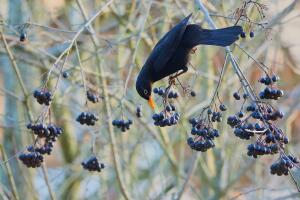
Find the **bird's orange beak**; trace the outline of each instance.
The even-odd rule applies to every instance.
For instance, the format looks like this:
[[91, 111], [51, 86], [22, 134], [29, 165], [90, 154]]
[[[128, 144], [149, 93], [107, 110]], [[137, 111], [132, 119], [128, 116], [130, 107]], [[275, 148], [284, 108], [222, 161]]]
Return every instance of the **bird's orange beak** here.
[[154, 112], [155, 107], [155, 103], [152, 97], [153, 96], [150, 96], [148, 102], [149, 105]]

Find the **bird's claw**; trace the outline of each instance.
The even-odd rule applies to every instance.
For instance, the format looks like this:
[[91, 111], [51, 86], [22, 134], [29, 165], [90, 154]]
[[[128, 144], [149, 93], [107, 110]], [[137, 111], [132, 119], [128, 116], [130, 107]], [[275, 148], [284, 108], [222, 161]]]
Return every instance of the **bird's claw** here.
[[197, 48], [195, 47], [191, 49], [191, 54], [195, 54], [195, 53], [197, 50]]

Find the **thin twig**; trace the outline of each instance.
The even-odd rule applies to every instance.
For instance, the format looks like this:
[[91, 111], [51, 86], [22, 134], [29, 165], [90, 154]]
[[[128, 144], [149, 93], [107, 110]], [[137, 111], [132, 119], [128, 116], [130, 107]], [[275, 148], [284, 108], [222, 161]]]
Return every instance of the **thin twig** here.
[[[48, 189], [48, 191], [50, 187], [50, 190], [51, 188], [50, 182], [48, 178], [48, 173], [46, 169], [47, 169], [46, 166], [45, 162], [44, 164], [43, 162], [41, 169], [42, 167], [42, 170], [45, 181], [46, 184]], [[50, 200], [51, 198], [51, 200], [55, 200], [56, 199], [55, 194], [51, 191], [51, 193], [49, 190]]]
[[142, 26], [140, 30], [139, 35], [136, 42], [133, 55], [132, 58], [131, 64], [129, 70], [125, 83], [124, 90], [123, 99], [126, 95], [126, 93], [129, 81], [130, 80], [133, 68], [135, 65], [136, 55], [138, 51], [137, 50], [142, 37], [142, 33], [143, 33], [148, 16], [152, 5], [152, 1], [150, 1], [148, 6], [147, 11], [145, 15], [144, 22], [143, 20]]
[[[103, 67], [103, 62], [100, 58], [99, 54], [96, 54], [96, 58], [98, 63], [97, 67], [100, 74], [99, 79], [101, 83], [102, 93], [103, 91], [104, 102], [106, 117], [108, 119], [107, 123], [111, 146], [113, 159], [117, 177], [118, 182], [120, 186], [121, 192], [124, 198], [127, 200], [131, 199], [130, 194], [126, 188], [123, 178], [124, 177], [119, 162], [119, 158], [117, 152], [117, 148], [115, 135], [113, 127], [111, 123], [112, 119], [109, 96], [108, 91], [107, 85], [107, 81], [105, 77], [103, 77], [104, 72]], [[87, 15], [83, 6], [80, 0], [76, 0], [76, 2], [79, 8], [84, 19], [87, 20]], [[90, 36], [92, 40], [95, 50], [96, 51], [97, 51], [99, 42], [97, 38], [94, 34], [91, 34]], [[89, 24], [88, 26], [91, 32], [94, 33], [94, 31], [93, 27]], [[112, 3], [112, 0], [108, 2]]]
[[194, 152], [191, 159], [192, 160], [190, 164], [189, 169], [183, 184], [179, 191], [176, 199], [178, 200], [181, 199], [182, 196], [188, 185], [189, 181], [192, 176], [193, 173], [197, 166], [198, 159], [198, 155], [200, 155], [196, 152]]
[[54, 63], [51, 69], [48, 74], [46, 81], [46, 83], [47, 83], [51, 73], [54, 68], [58, 64], [65, 54], [67, 54], [70, 50], [79, 36], [86, 28], [90, 27], [90, 24], [106, 9], [113, 1], [114, 0], [110, 0], [103, 6], [89, 19], [88, 20], [86, 16], [86, 23], [79, 29], [70, 42], [69, 46], [63, 51]]
[[[15, 72], [22, 91], [25, 98], [24, 104], [27, 111], [27, 114], [30, 121], [34, 120], [33, 119], [33, 116], [32, 116], [28, 100], [28, 92], [26, 88], [22, 78], [20, 72], [19, 68], [14, 57], [6, 40], [5, 35], [2, 28], [0, 28], [0, 33], [2, 40], [4, 44], [5, 49], [9, 58], [11, 62], [11, 66], [12, 66]], [[47, 179], [45, 178], [45, 181], [47, 185], [48, 190], [50, 197], [54, 197], [54, 195], [52, 189], [49, 184]], [[47, 176], [47, 174], [45, 174], [46, 170], [45, 166], [42, 166], [43, 170], [44, 177], [48, 177]], [[33, 137], [33, 141], [35, 141], [34, 135]], [[54, 200], [53, 198], [52, 200]]]
[[[12, 171], [10, 167], [8, 162], [6, 162], [6, 165], [5, 163], [8, 178], [10, 186], [11, 186], [12, 192], [13, 195], [16, 200], [20, 199], [19, 198], [17, 191], [15, 182], [13, 176]], [[0, 151], [2, 155], [3, 159], [3, 160], [7, 160], [7, 158], [6, 154], [2, 145], [0, 143]]]
[[228, 55], [226, 52], [226, 54], [223, 66], [220, 73], [219, 79], [217, 85], [217, 86], [214, 93], [210, 103], [210, 106], [212, 106], [213, 102], [214, 104], [215, 98], [217, 95], [221, 84], [225, 73], [228, 59]]
[[80, 69], [81, 77], [85, 92], [85, 104], [87, 104], [87, 89], [85, 80], [85, 76], [83, 71], [83, 67], [81, 61], [80, 55], [78, 47], [77, 42], [75, 42], [76, 53]]
[[59, 32], [72, 34], [76, 34], [77, 32], [78, 31], [73, 31], [61, 29], [47, 26], [39, 24], [32, 22], [26, 22], [25, 25], [38, 27], [41, 28], [46, 29], [50, 31]]
[[28, 117], [29, 119], [33, 119], [32, 118], [31, 112], [29, 112], [29, 103], [27, 99], [28, 95], [28, 92], [25, 86], [23, 79], [22, 79], [20, 71], [15, 59], [12, 53], [8, 44], [4, 33], [2, 28], [0, 28], [0, 33], [5, 49], [8, 56], [11, 62], [11, 66], [12, 66], [14, 71], [15, 71], [17, 78], [18, 81], [21, 87], [21, 89], [23, 93], [25, 100], [24, 99], [25, 108], [27, 109]]

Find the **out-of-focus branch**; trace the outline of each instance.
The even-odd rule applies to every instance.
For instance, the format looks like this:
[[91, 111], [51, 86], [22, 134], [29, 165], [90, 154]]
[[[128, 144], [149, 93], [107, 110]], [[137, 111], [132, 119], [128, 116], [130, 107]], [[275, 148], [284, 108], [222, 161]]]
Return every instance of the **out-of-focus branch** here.
[[0, 33], [2, 41], [3, 41], [4, 47], [9, 58], [11, 62], [13, 68], [15, 72], [22, 91], [25, 99], [24, 102], [25, 107], [27, 111], [28, 117], [31, 121], [33, 118], [30, 109], [28, 99], [28, 92], [25, 86], [23, 79], [22, 79], [20, 71], [15, 59], [11, 51], [6, 39], [5, 35], [3, 31], [3, 28], [0, 28]]
[[194, 152], [191, 159], [192, 160], [189, 166], [189, 169], [183, 184], [179, 191], [177, 196], [176, 199], [180, 200], [187, 187], [190, 179], [197, 165], [198, 159], [198, 153], [196, 152]]
[[[4, 165], [6, 166], [6, 170], [8, 175], [9, 181], [12, 191], [12, 193], [15, 199], [17, 200], [19, 199], [19, 195], [18, 195], [15, 182], [13, 176], [12, 171], [10, 167], [8, 162]], [[2, 155], [3, 159], [3, 160], [7, 160], [7, 157], [5, 152], [4, 149], [0, 143], [0, 151]]]
[[132, 71], [135, 65], [134, 63], [135, 63], [137, 52], [138, 47], [141, 40], [143, 31], [144, 31], [146, 22], [149, 14], [152, 3], [152, 1], [150, 1], [146, 12], [145, 17], [140, 30], [139, 35], [136, 42], [134, 52], [132, 58], [131, 64], [129, 70], [125, 83], [124, 90], [123, 99], [126, 95], [126, 93], [130, 78], [131, 78]]
[[[117, 177], [123, 197], [127, 200], [131, 199], [130, 194], [127, 190], [125, 185], [124, 183], [123, 176], [124, 178], [119, 161], [119, 157], [117, 153], [117, 148], [115, 135], [113, 127], [111, 123], [111, 117], [112, 119], [109, 97], [106, 78], [103, 76], [104, 72], [103, 68], [103, 64], [99, 54], [96, 54], [96, 58], [98, 63], [97, 67], [100, 74], [99, 78], [101, 83], [101, 87], [103, 91], [105, 110], [107, 121], [108, 131], [109, 133], [113, 160]], [[76, 2], [84, 19], [87, 20], [87, 15], [83, 6], [80, 0], [76, 0]], [[97, 38], [94, 34], [90, 35], [95, 49], [95, 51], [97, 51], [99, 46], [99, 42]], [[95, 32], [92, 26], [88, 25], [90, 26], [88, 26], [92, 33], [94, 33]]]
[[[28, 92], [26, 88], [22, 78], [20, 72], [19, 68], [14, 57], [6, 40], [5, 35], [2, 28], [0, 28], [0, 34], [7, 54], [11, 62], [11, 64], [16, 74], [18, 80], [21, 87], [21, 89], [25, 98], [24, 102], [28, 117], [31, 122], [33, 119], [33, 115], [32, 117], [31, 111], [28, 100]], [[45, 165], [42, 165], [42, 169], [44, 177], [44, 179], [46, 183], [50, 197], [52, 200], [56, 199], [55, 198], [54, 194], [50, 186], [50, 184], [48, 180], [48, 176], [47, 171]], [[33, 135], [33, 141], [35, 140]]]

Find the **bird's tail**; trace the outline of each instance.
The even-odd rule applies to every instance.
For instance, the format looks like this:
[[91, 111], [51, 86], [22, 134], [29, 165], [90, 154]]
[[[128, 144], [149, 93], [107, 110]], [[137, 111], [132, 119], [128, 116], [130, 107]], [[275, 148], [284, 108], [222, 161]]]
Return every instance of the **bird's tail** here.
[[192, 25], [188, 26], [185, 33], [189, 34], [187, 38], [194, 38], [188, 42], [193, 42], [188, 45], [190, 46], [195, 46], [200, 44], [207, 45], [212, 45], [225, 47], [230, 45], [239, 39], [239, 35], [243, 32], [243, 30], [241, 26], [234, 26], [218, 29], [213, 30], [203, 29], [196, 25]]

